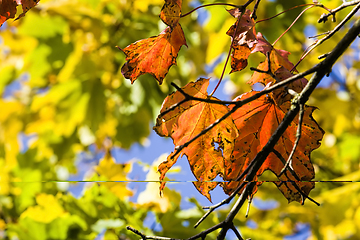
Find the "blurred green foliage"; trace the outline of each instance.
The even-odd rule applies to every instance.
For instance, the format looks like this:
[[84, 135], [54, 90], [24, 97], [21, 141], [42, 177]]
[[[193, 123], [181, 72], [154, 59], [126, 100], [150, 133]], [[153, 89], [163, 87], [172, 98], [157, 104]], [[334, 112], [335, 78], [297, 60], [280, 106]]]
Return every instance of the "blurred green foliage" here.
[[[126, 180], [132, 163], [118, 164], [109, 152], [114, 146], [127, 149], [136, 142], [143, 143], [150, 132], [163, 100], [173, 89], [169, 83], [174, 82], [181, 86], [204, 75], [219, 79], [223, 66], [224, 60], [215, 66], [214, 71], [209, 73], [205, 71], [206, 64], [211, 64], [222, 54], [227, 54], [231, 39], [224, 33], [236, 21], [220, 6], [207, 8], [208, 19], [203, 25], [199, 24], [197, 11], [181, 20], [189, 48], [181, 48], [177, 61], [178, 66], [172, 67], [161, 86], [149, 75], [142, 76], [133, 85], [121, 75], [120, 69], [125, 61], [124, 54], [114, 46], [124, 47], [138, 40], [157, 35], [165, 28], [158, 16], [164, 0], [119, 0], [67, 0], [59, 1], [41, 0], [38, 6], [28, 12], [25, 17], [13, 22], [9, 21], [0, 30], [0, 156], [0, 239], [94, 239], [100, 235], [104, 239], [139, 239], [124, 228], [128, 224], [146, 234], [182, 238], [186, 238], [214, 225], [225, 217], [226, 209], [212, 214], [197, 230], [190, 227], [205, 213], [195, 199], [190, 199], [194, 207], [190, 209], [181, 209], [179, 205], [181, 197], [175, 190], [166, 189], [163, 198], [159, 198], [156, 185], [149, 185], [138, 202], [130, 202], [129, 197], [134, 193], [126, 187], [126, 183], [87, 184], [79, 198], [74, 197], [55, 181], [64, 180], [59, 173], [61, 169], [73, 173], [77, 172], [75, 161], [80, 154], [90, 152], [89, 147], [96, 145], [96, 151], [106, 152], [104, 157], [86, 180]], [[275, 199], [279, 204], [274, 209], [264, 210], [255, 206], [251, 208], [249, 219], [256, 223], [256, 229], [250, 229], [244, 216], [246, 209], [236, 218], [236, 224], [245, 237], [255, 239], [280, 239], [295, 232], [298, 223], [309, 223], [311, 227], [311, 239], [360, 239], [360, 158], [360, 115], [359, 41], [348, 50], [336, 67], [341, 78], [330, 82], [324, 87], [317, 89], [310, 99], [310, 104], [320, 108], [315, 113], [315, 118], [326, 132], [322, 146], [312, 154], [317, 180], [339, 182], [317, 183], [310, 196], [322, 204], [320, 208], [307, 201], [304, 207], [296, 203], [289, 204], [271, 183], [264, 183], [255, 197], [261, 199]], [[329, 21], [324, 24], [315, 23], [325, 9], [314, 8], [307, 11], [293, 27], [275, 46], [291, 52], [290, 61], [297, 62], [305, 47], [312, 43], [303, 32], [310, 27], [318, 34], [333, 29], [336, 23]], [[257, 24], [256, 28], [272, 43], [278, 38], [305, 7], [301, 7], [264, 22]], [[293, 0], [261, 1], [257, 14], [258, 19], [268, 18], [291, 7], [312, 1]], [[331, 50], [349, 28], [349, 23], [336, 35], [316, 49], [299, 64], [298, 71], [304, 71], [320, 61], [316, 57]], [[248, 68], [242, 72], [232, 74], [229, 81], [223, 83], [230, 92], [235, 95], [248, 91], [249, 87], [246, 83], [252, 73]], [[144, 225], [146, 217], [154, 217], [161, 228], [150, 228]], [[264, 58], [254, 54], [249, 60], [249, 66], [256, 67]], [[329, 8], [335, 8], [343, 2], [324, 0], [323, 4]], [[183, 0], [183, 13], [192, 9], [190, 0]], [[350, 10], [346, 9], [336, 15], [340, 21]], [[156, 163], [147, 176], [156, 178]], [[24, 146], [21, 135], [31, 138]], [[212, 3], [216, 1], [208, 0], [201, 3]], [[208, 239], [215, 239], [215, 235], [209, 235]], [[342, 181], [355, 181], [348, 184]]]

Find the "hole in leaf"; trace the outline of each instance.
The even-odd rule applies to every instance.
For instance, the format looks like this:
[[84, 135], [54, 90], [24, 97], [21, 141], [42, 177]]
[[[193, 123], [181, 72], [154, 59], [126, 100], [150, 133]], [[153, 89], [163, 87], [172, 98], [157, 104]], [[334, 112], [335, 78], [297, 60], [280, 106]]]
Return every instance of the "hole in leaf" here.
[[261, 83], [255, 83], [253, 86], [253, 90], [258, 91], [262, 91], [264, 89], [264, 85]]
[[221, 151], [221, 153], [223, 153], [223, 149], [219, 143], [215, 142], [213, 143], [214, 147], [214, 150], [217, 151]]

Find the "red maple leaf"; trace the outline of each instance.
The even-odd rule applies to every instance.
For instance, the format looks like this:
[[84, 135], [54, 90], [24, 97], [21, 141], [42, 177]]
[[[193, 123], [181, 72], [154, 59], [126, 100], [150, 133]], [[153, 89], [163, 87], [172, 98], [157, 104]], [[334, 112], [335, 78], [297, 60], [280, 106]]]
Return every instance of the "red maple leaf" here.
[[[159, 180], [163, 180], [167, 171], [175, 164], [180, 155], [186, 155], [188, 159], [191, 169], [198, 182], [194, 183], [199, 192], [211, 200], [209, 192], [217, 186], [217, 183], [207, 181], [212, 181], [217, 175], [224, 176], [226, 163], [229, 160], [234, 147], [234, 140], [238, 136], [236, 127], [231, 117], [228, 117], [209, 131], [202, 135], [188, 146], [182, 149], [180, 153], [175, 156], [174, 152], [170, 154], [166, 161], [160, 164], [158, 168], [161, 175]], [[175, 147], [175, 152], [178, 147], [186, 143], [228, 112], [228, 108], [224, 105], [193, 100], [178, 105], [174, 110], [164, 115], [160, 114], [157, 119], [154, 129], [160, 136], [172, 137]], [[181, 89], [189, 95], [203, 99], [216, 100], [216, 97], [209, 97], [206, 90], [209, 84], [209, 79], [200, 78], [197, 82], [188, 84]], [[165, 99], [161, 109], [161, 113], [167, 110], [174, 105], [184, 100], [184, 95], [178, 91], [171, 94]], [[165, 183], [161, 183], [160, 190], [164, 189]]]
[[254, 20], [250, 17], [251, 13], [251, 10], [246, 10], [242, 16], [239, 9], [233, 9], [228, 11], [233, 17], [238, 18], [235, 24], [230, 27], [226, 34], [232, 37], [232, 48], [233, 50], [231, 56], [231, 69], [232, 69], [230, 73], [242, 70], [247, 66], [247, 60], [252, 50], [257, 42], [256, 34], [255, 29], [255, 24]]
[[22, 5], [23, 13], [20, 14], [16, 19], [16, 20], [24, 16], [28, 10], [37, 5], [37, 3], [41, 0], [1, 0], [0, 3], [0, 28], [2, 25], [7, 19], [16, 17], [15, 16], [17, 11], [16, 8], [18, 5]]
[[158, 81], [161, 84], [169, 69], [172, 65], [176, 64], [176, 58], [182, 45], [186, 45], [185, 35], [179, 23], [175, 28], [168, 27], [161, 33], [157, 36], [146, 39], [140, 40], [132, 44], [121, 50], [125, 53], [127, 62], [123, 66], [121, 70], [124, 77], [130, 79], [132, 84], [141, 74], [149, 73], [155, 77]]
[[[291, 123], [274, 148], [282, 157], [282, 160], [275, 153], [270, 153], [264, 163], [258, 171], [255, 180], [266, 170], [270, 170], [277, 176], [280, 181], [275, 183], [280, 190], [289, 202], [294, 201], [303, 202], [302, 194], [308, 195], [311, 189], [314, 188], [314, 182], [308, 182], [314, 178], [314, 171], [313, 166], [310, 160], [310, 153], [319, 146], [324, 133], [313, 118], [311, 113], [316, 109], [313, 107], [306, 106], [303, 121], [301, 137], [292, 160], [292, 167], [297, 176], [294, 176], [288, 169], [285, 174], [279, 175], [284, 166], [284, 160], [287, 160], [293, 147], [296, 137], [298, 122], [297, 118]], [[239, 136], [236, 140], [233, 154], [230, 163], [226, 168], [226, 173], [223, 180], [235, 180], [246, 168], [268, 141], [291, 106], [291, 101], [278, 101], [269, 94], [261, 97], [243, 106], [235, 111], [232, 116], [239, 131]], [[239, 182], [230, 182], [222, 185], [226, 193], [230, 194], [239, 184]], [[256, 93], [256, 90], [242, 95], [237, 100], [248, 98]], [[296, 185], [290, 181], [295, 181]], [[253, 193], [257, 192], [257, 187]], [[258, 185], [262, 184], [259, 181]], [[302, 193], [298, 190], [301, 189]]]
[[[281, 74], [280, 68], [285, 68], [283, 69], [289, 71], [293, 69], [294, 65], [288, 60], [288, 56], [290, 52], [280, 49], [276, 49], [263, 37], [261, 33], [258, 33], [257, 36], [258, 42], [252, 52], [261, 52], [265, 55], [269, 53], [271, 72]], [[254, 72], [253, 76], [248, 82], [248, 84], [252, 85], [256, 83], [261, 83], [266, 86], [269, 82], [275, 83], [277, 81], [270, 76], [270, 75], [266, 73]], [[269, 64], [268, 59], [258, 65], [257, 69], [267, 71]]]

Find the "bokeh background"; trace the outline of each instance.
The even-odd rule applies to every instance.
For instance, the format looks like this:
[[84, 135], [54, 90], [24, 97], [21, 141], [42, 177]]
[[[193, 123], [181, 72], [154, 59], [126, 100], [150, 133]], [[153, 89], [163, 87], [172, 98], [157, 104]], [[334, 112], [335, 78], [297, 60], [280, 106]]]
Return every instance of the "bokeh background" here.
[[[181, 158], [168, 175], [170, 182], [164, 192], [163, 197], [159, 197], [157, 166], [173, 149], [172, 140], [158, 137], [152, 129], [164, 98], [174, 90], [170, 82], [182, 86], [201, 77], [211, 77], [210, 93], [219, 79], [230, 44], [230, 37], [224, 34], [236, 20], [221, 6], [203, 8], [180, 20], [187, 40], [188, 48], [182, 46], [177, 59], [177, 66], [173, 66], [161, 86], [149, 75], [141, 76], [133, 85], [121, 75], [121, 67], [125, 62], [125, 55], [115, 47], [123, 48], [138, 40], [158, 35], [165, 27], [158, 16], [164, 0], [57, 0], [41, 0], [38, 5], [17, 21], [8, 20], [0, 29], [0, 239], [139, 239], [124, 228], [129, 225], [147, 234], [180, 238], [186, 238], [219, 222], [226, 216], [228, 207], [224, 207], [210, 216], [197, 230], [191, 227], [204, 213], [201, 207], [212, 204], [196, 191], [192, 183], [194, 179], [185, 157]], [[360, 84], [359, 71], [360, 65], [359, 40], [356, 40], [334, 67], [329, 77], [324, 78], [308, 103], [317, 107], [314, 116], [326, 133], [320, 148], [311, 154], [316, 174], [317, 187], [310, 194], [321, 206], [308, 202], [303, 206], [297, 203], [289, 204], [272, 183], [264, 183], [253, 200], [249, 217], [245, 218], [245, 208], [236, 217], [236, 226], [245, 238], [301, 240], [306, 239], [360, 239]], [[325, 9], [314, 8], [307, 11], [275, 46], [291, 52], [290, 60], [296, 63], [305, 49], [315, 41], [310, 37], [333, 29], [351, 9], [346, 9], [336, 14], [337, 22], [316, 23]], [[246, 83], [252, 73], [248, 68], [240, 72], [227, 75], [214, 96], [227, 101], [251, 89]], [[300, 7], [255, 26], [270, 42], [274, 42], [287, 28], [305, 7]], [[298, 66], [298, 71], [304, 71], [319, 62], [317, 57], [332, 50], [351, 25], [351, 20], [342, 30], [312, 52]], [[257, 13], [258, 19], [268, 18], [286, 9], [313, 1], [262, 0]], [[182, 13], [187, 12], [199, 5], [216, 1], [197, 1], [183, 0]], [[254, 53], [249, 59], [249, 66], [256, 67], [265, 57]], [[220, 187], [212, 192], [213, 204], [226, 197]], [[331, 9], [341, 5], [342, 1], [322, 1], [323, 5]], [[274, 180], [272, 173], [263, 175], [263, 180]], [[227, 3], [242, 4], [246, 1], [233, 1]], [[230, 232], [227, 239], [236, 239]], [[216, 239], [213, 233], [208, 239]]]

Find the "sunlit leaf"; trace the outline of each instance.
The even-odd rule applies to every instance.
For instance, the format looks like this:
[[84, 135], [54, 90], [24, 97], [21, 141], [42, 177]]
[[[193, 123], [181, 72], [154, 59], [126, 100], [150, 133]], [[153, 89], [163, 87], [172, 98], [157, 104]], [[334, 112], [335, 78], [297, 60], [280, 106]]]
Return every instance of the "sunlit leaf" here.
[[[236, 110], [232, 116], [236, 125], [239, 130], [239, 136], [236, 141], [231, 163], [226, 169], [225, 180], [234, 180], [240, 175], [269, 140], [284, 117], [286, 112], [290, 109], [291, 105], [290, 101], [282, 102], [280, 104], [269, 96], [263, 96], [251, 102]], [[293, 176], [291, 172], [287, 170], [285, 174], [279, 175], [285, 164], [274, 153], [270, 153], [264, 163], [258, 171], [256, 179], [266, 170], [270, 170], [278, 177], [280, 181], [275, 183], [279, 189], [289, 201], [295, 201], [304, 202], [302, 195], [290, 181], [294, 181], [304, 194], [308, 195], [315, 184], [309, 181], [313, 179], [315, 175], [313, 166], [310, 160], [310, 153], [320, 146], [320, 141], [324, 133], [312, 117], [312, 112], [316, 109], [313, 107], [306, 107], [303, 121], [301, 137], [295, 153], [292, 159], [292, 167], [297, 176]], [[296, 118], [290, 125], [277, 143], [274, 148], [283, 158], [286, 161], [292, 150], [296, 137], [296, 133], [298, 125], [298, 121]], [[234, 181], [233, 183], [223, 183], [224, 192], [231, 193], [239, 183]], [[238, 100], [242, 100], [254, 95], [257, 91], [253, 91], [239, 97]]]
[[186, 45], [186, 42], [183, 31], [179, 23], [172, 30], [169, 26], [158, 36], [138, 41], [121, 50], [125, 53], [127, 62], [122, 67], [121, 71], [125, 78], [129, 78], [132, 83], [141, 75], [148, 73], [152, 74], [158, 81], [161, 84], [171, 66], [176, 64], [176, 58], [182, 45]]
[[[164, 179], [166, 173], [175, 163], [180, 154], [187, 156], [191, 169], [195, 176], [199, 181], [195, 185], [199, 192], [210, 199], [209, 191], [215, 188], [217, 184], [216, 182], [207, 182], [212, 180], [218, 175], [224, 176], [226, 163], [230, 158], [234, 145], [234, 140], [238, 135], [237, 130], [231, 118], [227, 118], [221, 122], [209, 131], [201, 136], [195, 141], [181, 151], [182, 152], [174, 157], [174, 152], [169, 155], [168, 159], [159, 165], [159, 172], [161, 173], [160, 180]], [[159, 116], [154, 130], [161, 136], [172, 137], [175, 146], [175, 150], [180, 146], [199, 134], [207, 127], [223, 116], [228, 111], [227, 107], [223, 105], [196, 101], [192, 100], [179, 105], [174, 110], [163, 116]], [[189, 95], [203, 99], [218, 100], [214, 97], [207, 96], [207, 88], [209, 84], [209, 79], [200, 78], [196, 83], [191, 82], [183, 88], [183, 91]], [[178, 91], [165, 98], [161, 111], [162, 113], [175, 104], [183, 100], [184, 96]], [[165, 183], [162, 183], [160, 190], [164, 188]]]

